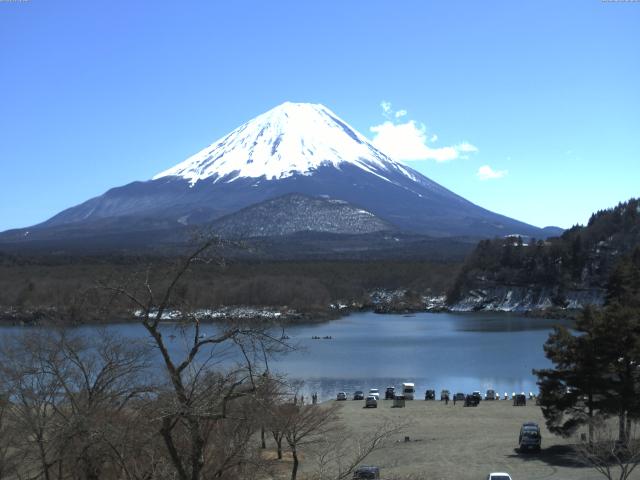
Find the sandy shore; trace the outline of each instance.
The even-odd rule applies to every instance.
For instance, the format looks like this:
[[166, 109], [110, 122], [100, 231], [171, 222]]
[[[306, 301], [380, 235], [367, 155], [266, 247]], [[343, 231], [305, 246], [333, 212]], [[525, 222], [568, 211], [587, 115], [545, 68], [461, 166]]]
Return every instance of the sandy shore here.
[[[447, 407], [444, 402], [419, 400], [407, 401], [405, 408], [391, 408], [391, 401], [380, 401], [377, 409], [363, 409], [363, 401], [340, 402], [340, 417], [349, 430], [365, 434], [382, 421], [403, 422], [409, 425], [384, 449], [373, 453], [366, 463], [380, 467], [383, 479], [414, 476], [418, 478], [451, 480], [485, 479], [489, 472], [502, 471], [510, 473], [514, 480], [563, 479], [586, 480], [604, 478], [594, 470], [577, 465], [570, 458], [566, 445], [572, 441], [552, 435], [546, 430], [541, 410], [531, 402], [525, 407], [513, 407], [510, 401], [482, 401], [478, 407], [463, 407], [459, 401], [455, 407], [451, 401]], [[516, 448], [520, 426], [525, 421], [536, 421], [542, 428], [542, 451], [538, 453], [519, 454]], [[404, 441], [405, 436], [410, 438], [409, 442]], [[640, 473], [631, 478], [640, 478]]]

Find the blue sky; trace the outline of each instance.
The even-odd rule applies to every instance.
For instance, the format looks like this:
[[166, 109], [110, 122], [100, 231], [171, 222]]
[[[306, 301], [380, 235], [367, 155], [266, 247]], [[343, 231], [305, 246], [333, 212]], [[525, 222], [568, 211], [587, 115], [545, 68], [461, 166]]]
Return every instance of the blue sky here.
[[640, 3], [591, 0], [570, 1], [325, 1], [110, 1], [106, 2], [30, 0], [0, 3], [0, 230], [34, 224], [112, 187], [149, 178], [189, 156], [249, 119], [285, 101], [323, 103], [366, 135], [393, 147], [394, 139], [416, 148], [397, 152], [406, 162], [432, 179], [483, 207], [539, 226], [584, 223], [592, 212], [640, 194]]

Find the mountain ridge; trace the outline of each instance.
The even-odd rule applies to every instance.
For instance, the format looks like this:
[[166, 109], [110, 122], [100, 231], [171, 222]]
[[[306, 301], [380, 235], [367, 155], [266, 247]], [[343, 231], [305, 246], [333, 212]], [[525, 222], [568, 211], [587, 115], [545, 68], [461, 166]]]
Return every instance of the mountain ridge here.
[[261, 202], [293, 193], [300, 193], [310, 197], [328, 197], [359, 206], [400, 231], [434, 237], [459, 237], [482, 238], [515, 234], [544, 237], [549, 233], [539, 228], [487, 210], [472, 203], [407, 166], [395, 161], [377, 149], [364, 137], [334, 113], [322, 105], [285, 103], [245, 123], [213, 144], [169, 169], [162, 171], [147, 181], [137, 181], [115, 188], [61, 212], [40, 224], [0, 233], [0, 243], [28, 241], [34, 238], [55, 239], [62, 245], [65, 238], [73, 239], [92, 231], [108, 235], [118, 233], [114, 248], [126, 244], [126, 231], [139, 232], [142, 225], [150, 232], [163, 230], [171, 238], [171, 229], [178, 231], [188, 226], [207, 227], [220, 218]]

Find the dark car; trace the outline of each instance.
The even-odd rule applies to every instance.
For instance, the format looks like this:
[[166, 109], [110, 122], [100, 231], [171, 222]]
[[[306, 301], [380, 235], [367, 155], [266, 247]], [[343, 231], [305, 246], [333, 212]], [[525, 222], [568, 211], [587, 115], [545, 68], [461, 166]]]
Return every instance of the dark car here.
[[455, 393], [454, 397], [454, 401], [464, 401], [466, 396], [464, 393], [458, 392], [459, 393]]
[[393, 400], [395, 396], [395, 387], [387, 387], [385, 391], [385, 400]]
[[482, 400], [482, 396], [480, 391], [475, 391], [470, 395], [477, 399], [478, 403], [479, 402]]
[[451, 399], [450, 398], [450, 391], [445, 389], [441, 391], [440, 400], [442, 401]]
[[356, 480], [378, 480], [380, 477], [380, 471], [379, 467], [371, 466], [362, 466], [357, 468], [354, 472], [353, 479]]
[[526, 406], [526, 396], [523, 394], [517, 394], [513, 396], [513, 406]]
[[435, 390], [426, 390], [425, 395], [425, 400], [435, 400], [436, 396]]
[[536, 422], [527, 422], [522, 425], [519, 436], [518, 442], [520, 453], [529, 450], [539, 451], [541, 447], [541, 437], [540, 428]]
[[363, 391], [355, 391], [353, 395], [353, 400], [364, 400], [364, 395]]
[[464, 406], [467, 407], [477, 407], [479, 403], [479, 401], [478, 397], [472, 394], [468, 395], [466, 395], [464, 402]]

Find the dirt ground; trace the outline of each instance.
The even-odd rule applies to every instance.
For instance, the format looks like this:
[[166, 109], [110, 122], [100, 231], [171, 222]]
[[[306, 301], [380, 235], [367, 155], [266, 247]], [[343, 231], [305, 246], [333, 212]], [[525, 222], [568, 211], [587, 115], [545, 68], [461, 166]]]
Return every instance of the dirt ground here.
[[[389, 443], [387, 447], [372, 454], [365, 463], [380, 466], [382, 479], [414, 477], [435, 480], [470, 479], [485, 479], [490, 472], [508, 472], [514, 480], [563, 479], [586, 480], [604, 478], [595, 470], [577, 465], [570, 457], [569, 449], [565, 446], [573, 440], [552, 435], [546, 430], [541, 410], [530, 401], [526, 407], [513, 407], [511, 401], [482, 401], [478, 407], [463, 407], [461, 401], [456, 404], [425, 400], [406, 401], [406, 408], [391, 408], [392, 401], [379, 401], [377, 409], [363, 409], [364, 401], [350, 401], [341, 402], [340, 417], [348, 429], [358, 432], [372, 431], [379, 422], [388, 421], [407, 423], [407, 427]], [[542, 451], [538, 453], [519, 454], [516, 447], [520, 426], [524, 421], [536, 421], [542, 428]], [[406, 435], [411, 441], [404, 441]], [[640, 478], [640, 474], [631, 477]]]

